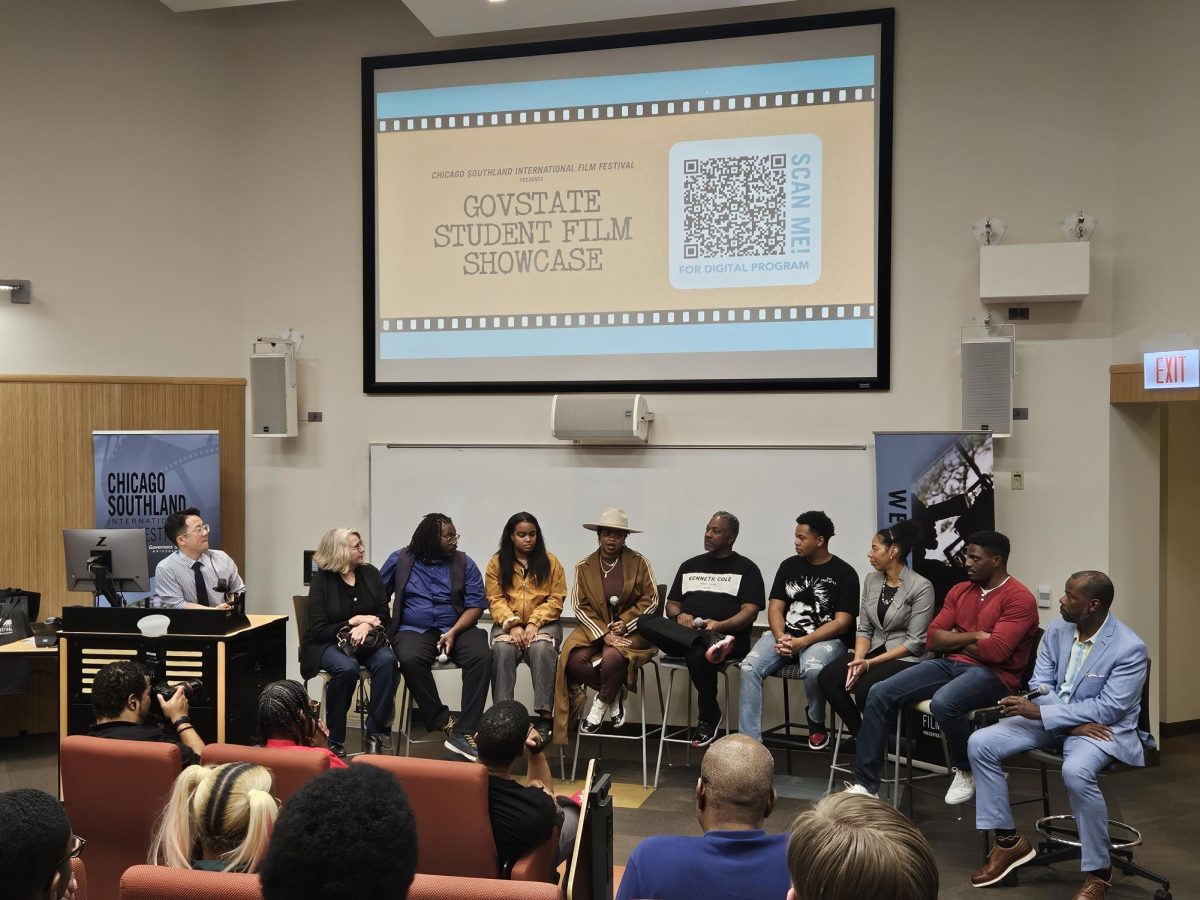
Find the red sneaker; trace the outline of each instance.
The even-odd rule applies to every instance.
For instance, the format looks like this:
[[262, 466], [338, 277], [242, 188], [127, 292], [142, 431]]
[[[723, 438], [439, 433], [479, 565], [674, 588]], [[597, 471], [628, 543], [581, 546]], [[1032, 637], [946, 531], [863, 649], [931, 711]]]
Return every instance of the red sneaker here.
[[731, 635], [726, 635], [720, 639], [714, 642], [708, 649], [705, 654], [706, 658], [710, 663], [719, 664], [723, 662], [730, 654], [735, 638]]

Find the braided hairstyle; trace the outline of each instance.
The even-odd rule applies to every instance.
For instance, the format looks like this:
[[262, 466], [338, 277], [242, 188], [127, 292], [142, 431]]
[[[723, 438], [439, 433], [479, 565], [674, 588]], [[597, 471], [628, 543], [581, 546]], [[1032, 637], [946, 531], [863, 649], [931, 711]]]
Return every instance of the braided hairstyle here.
[[426, 562], [444, 560], [446, 556], [441, 547], [441, 530], [444, 524], [453, 522], [448, 515], [440, 513], [428, 513], [422, 519], [414, 531], [411, 539], [406, 549], [411, 553], [416, 560]]
[[309, 699], [306, 689], [298, 681], [284, 680], [268, 684], [260, 694], [258, 704], [259, 732], [264, 741], [273, 738], [286, 739], [302, 746], [310, 746], [314, 725], [310, 710]]
[[155, 831], [148, 858], [151, 864], [190, 869], [192, 860], [207, 853], [223, 862], [223, 871], [255, 872], [265, 852], [272, 826], [278, 814], [278, 806], [272, 794], [273, 776], [266, 767], [245, 762], [206, 767], [190, 766], [179, 775]]

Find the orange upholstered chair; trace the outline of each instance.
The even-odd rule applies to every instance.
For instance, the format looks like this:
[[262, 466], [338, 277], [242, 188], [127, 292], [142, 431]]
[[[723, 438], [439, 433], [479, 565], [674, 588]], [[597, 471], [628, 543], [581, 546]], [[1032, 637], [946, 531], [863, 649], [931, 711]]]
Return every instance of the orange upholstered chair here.
[[329, 758], [324, 753], [220, 743], [206, 745], [201, 755], [202, 762], [206, 765], [236, 762], [246, 762], [263, 766], [271, 770], [274, 776], [274, 794], [281, 802], [285, 802], [308, 780], [329, 768]]
[[[403, 785], [413, 808], [417, 827], [419, 852], [417, 871], [422, 874], [455, 876], [469, 878], [496, 878], [500, 872], [488, 810], [488, 775], [483, 765], [382, 755], [362, 755], [353, 757], [352, 764], [376, 765], [392, 773]], [[557, 833], [514, 865], [510, 877], [515, 880], [553, 881]]]
[[182, 770], [179, 748], [171, 743], [142, 742], [73, 735], [63, 739], [60, 748], [60, 767], [65, 807], [75, 832], [86, 837], [88, 887], [91, 900], [117, 900], [120, 874], [130, 866], [145, 862], [154, 825], [166, 802], [174, 782]]
[[562, 900], [562, 891], [554, 884], [523, 881], [511, 881], [493, 878], [485, 879], [423, 874], [417, 874], [409, 891], [407, 900], [461, 900], [466, 897], [475, 900]]
[[127, 869], [120, 879], [119, 900], [262, 900], [260, 883], [258, 875], [204, 871], [145, 865], [136, 865]]
[[73, 896], [73, 900], [89, 900], [86, 865], [80, 857], [76, 857], [71, 860], [72, 871], [72, 875], [76, 881], [76, 890]]

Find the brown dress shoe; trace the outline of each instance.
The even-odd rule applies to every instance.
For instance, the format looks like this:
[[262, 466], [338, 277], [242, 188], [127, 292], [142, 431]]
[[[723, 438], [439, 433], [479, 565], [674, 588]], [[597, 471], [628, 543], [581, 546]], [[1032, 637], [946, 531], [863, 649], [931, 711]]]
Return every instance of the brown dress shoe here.
[[1036, 857], [1036, 852], [1024, 836], [1019, 836], [1015, 846], [1006, 848], [995, 843], [984, 866], [973, 874], [971, 880], [973, 886], [979, 888], [994, 884], [1002, 880], [1013, 870]]
[[1074, 900], [1103, 900], [1107, 895], [1111, 883], [1089, 873], [1077, 893], [1074, 896]]

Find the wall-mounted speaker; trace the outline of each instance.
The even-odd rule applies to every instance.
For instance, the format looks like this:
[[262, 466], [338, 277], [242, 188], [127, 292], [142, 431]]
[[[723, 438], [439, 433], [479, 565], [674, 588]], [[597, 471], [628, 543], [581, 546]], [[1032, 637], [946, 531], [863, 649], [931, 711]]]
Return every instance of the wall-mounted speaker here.
[[1013, 383], [1015, 352], [1015, 338], [1010, 336], [964, 337], [961, 344], [962, 409], [962, 427], [964, 431], [988, 431], [999, 437], [1011, 436], [1012, 428]]
[[256, 353], [250, 357], [251, 421], [251, 437], [291, 437], [298, 435], [298, 410], [296, 384], [293, 375], [294, 358], [291, 353]]
[[648, 410], [644, 396], [638, 394], [567, 394], [552, 397], [551, 420], [552, 435], [557, 439], [592, 444], [635, 444], [648, 442], [650, 424], [655, 416]]

